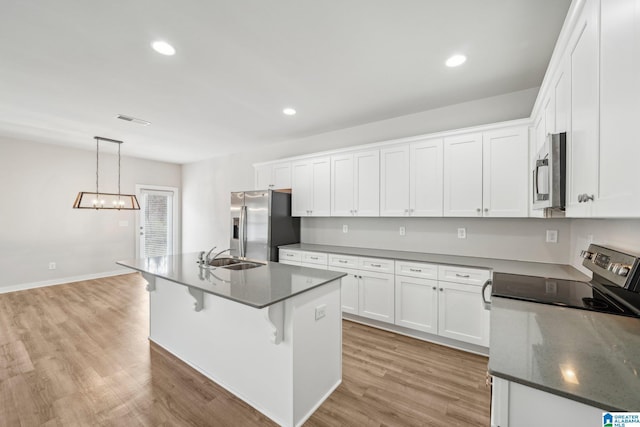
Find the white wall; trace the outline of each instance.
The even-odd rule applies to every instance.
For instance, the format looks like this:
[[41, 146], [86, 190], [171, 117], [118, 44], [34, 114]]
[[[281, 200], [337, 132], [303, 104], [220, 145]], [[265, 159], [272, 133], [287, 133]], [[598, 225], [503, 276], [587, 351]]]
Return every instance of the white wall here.
[[[567, 263], [570, 244], [570, 221], [563, 219], [525, 219], [463, 218], [303, 218], [302, 240], [307, 243], [327, 244], [345, 246], [380, 248], [405, 251], [485, 257], [540, 262]], [[547, 229], [558, 230], [558, 243], [545, 243]], [[457, 238], [457, 227], [466, 227], [467, 239]], [[399, 226], [406, 226], [406, 236], [399, 236]], [[342, 224], [348, 225], [348, 233], [342, 233]]]
[[[95, 152], [24, 141], [0, 139], [0, 181], [3, 191], [0, 207], [0, 291], [42, 283], [58, 283], [66, 279], [115, 271], [119, 269], [114, 261], [135, 257], [135, 211], [100, 211], [71, 209], [78, 191], [93, 191], [95, 187]], [[122, 193], [135, 193], [135, 184], [150, 184], [181, 187], [181, 165], [124, 157], [122, 161]], [[117, 192], [117, 156], [108, 153], [108, 144], [101, 146], [101, 191]], [[56, 262], [57, 270], [48, 270], [48, 262]], [[128, 221], [128, 227], [119, 227], [119, 221]]]

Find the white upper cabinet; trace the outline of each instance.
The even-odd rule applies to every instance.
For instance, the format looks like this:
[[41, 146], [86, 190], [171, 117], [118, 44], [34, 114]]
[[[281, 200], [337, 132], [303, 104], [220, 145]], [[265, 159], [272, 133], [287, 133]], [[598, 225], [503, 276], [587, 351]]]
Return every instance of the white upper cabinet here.
[[640, 141], [638, 137], [637, 122], [640, 117], [640, 0], [603, 0], [601, 6], [600, 59], [600, 136], [598, 180], [598, 192], [591, 208], [591, 215], [598, 217], [640, 217], [640, 190], [637, 181], [638, 160], [640, 159]]
[[379, 150], [370, 150], [355, 153], [335, 155], [331, 157], [331, 216], [379, 216], [380, 175]]
[[596, 195], [598, 181], [597, 177], [598, 165], [598, 125], [599, 121], [598, 70], [599, 49], [598, 42], [598, 15], [597, 0], [587, 0], [569, 42], [568, 53], [570, 64], [571, 88], [571, 109], [567, 153], [567, 187], [566, 210], [567, 216], [581, 217], [591, 215], [591, 201], [583, 201], [584, 198], [590, 199]]
[[469, 217], [482, 216], [482, 133], [472, 133], [449, 137], [444, 139], [444, 217]]
[[291, 165], [292, 175], [292, 216], [330, 216], [330, 157], [316, 157], [295, 162]]
[[443, 202], [443, 139], [427, 139], [405, 144], [388, 147], [381, 150], [381, 216], [419, 216], [423, 217], [436, 216], [442, 216]]
[[526, 127], [517, 127], [485, 132], [483, 136], [483, 215], [491, 217], [526, 217], [528, 213], [528, 136]]
[[410, 149], [408, 144], [404, 144], [380, 149], [380, 166], [381, 170], [380, 199], [380, 215], [385, 217], [406, 216], [409, 214], [409, 208], [410, 204], [409, 197], [410, 191], [409, 187], [410, 183]]
[[286, 189], [291, 188], [291, 162], [283, 162], [281, 163], [257, 165], [255, 171], [255, 189], [265, 190], [266, 189]]
[[352, 154], [343, 154], [341, 155], [335, 155], [331, 157], [331, 216], [352, 216], [354, 208], [354, 163]]
[[443, 215], [443, 139], [430, 139], [428, 140], [415, 142], [410, 144], [410, 183], [409, 187], [410, 191], [409, 200], [410, 198], [409, 211], [411, 216], [438, 217]]

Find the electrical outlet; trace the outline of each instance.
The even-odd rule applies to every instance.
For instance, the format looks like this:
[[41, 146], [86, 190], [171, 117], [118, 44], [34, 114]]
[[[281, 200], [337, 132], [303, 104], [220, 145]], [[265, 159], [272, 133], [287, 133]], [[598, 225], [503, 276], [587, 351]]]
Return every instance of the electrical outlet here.
[[348, 226], [349, 225], [345, 224], [342, 227], [342, 232], [344, 233], [348, 233]]
[[406, 228], [403, 226], [402, 225], [399, 229], [399, 235], [401, 236], [405, 236], [406, 234]]
[[326, 304], [322, 304], [324, 305], [317, 306], [315, 309], [315, 319], [316, 321], [321, 319], [325, 317], [326, 315]]
[[458, 228], [457, 231], [457, 235], [459, 239], [466, 239], [466, 228]]
[[558, 230], [546, 230], [546, 242], [549, 243], [557, 243], [558, 241]]
[[56, 263], [57, 262], [50, 262], [48, 267], [50, 271], [51, 270], [55, 270], [57, 268]]

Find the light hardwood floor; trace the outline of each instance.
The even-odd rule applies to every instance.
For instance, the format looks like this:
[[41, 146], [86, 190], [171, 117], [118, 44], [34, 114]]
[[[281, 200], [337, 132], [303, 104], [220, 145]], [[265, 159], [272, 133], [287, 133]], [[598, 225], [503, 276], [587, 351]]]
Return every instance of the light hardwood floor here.
[[[148, 296], [141, 275], [130, 274], [115, 277], [4, 294], [0, 294], [0, 426], [270, 426], [274, 424], [260, 413], [148, 341]], [[489, 426], [490, 391], [484, 385], [487, 358], [408, 338], [347, 321], [343, 321], [343, 383], [307, 422], [305, 426]]]

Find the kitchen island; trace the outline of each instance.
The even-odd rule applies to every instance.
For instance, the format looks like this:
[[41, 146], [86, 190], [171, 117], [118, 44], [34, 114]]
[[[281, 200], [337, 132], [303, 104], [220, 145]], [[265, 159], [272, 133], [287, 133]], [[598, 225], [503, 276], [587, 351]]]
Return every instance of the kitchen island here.
[[168, 351], [279, 424], [285, 426], [299, 426], [310, 416], [341, 382], [341, 336], [340, 281], [343, 273], [312, 269], [269, 262], [256, 268], [237, 270], [199, 266], [197, 253], [121, 261], [117, 264], [139, 271], [148, 282], [150, 313], [150, 340]]

